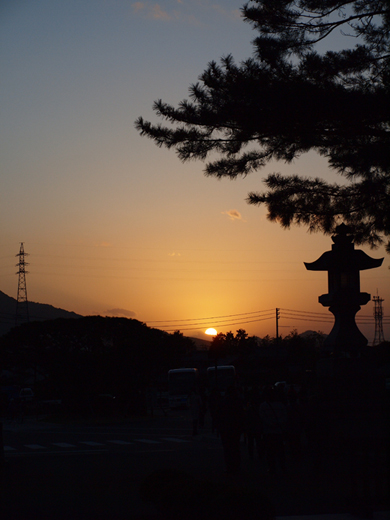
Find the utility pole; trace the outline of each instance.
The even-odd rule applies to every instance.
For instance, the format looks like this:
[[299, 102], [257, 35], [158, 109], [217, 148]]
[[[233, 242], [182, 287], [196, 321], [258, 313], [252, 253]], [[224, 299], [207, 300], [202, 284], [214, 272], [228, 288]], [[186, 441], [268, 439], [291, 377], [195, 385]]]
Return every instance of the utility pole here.
[[276, 341], [277, 347], [279, 344], [279, 334], [278, 330], [279, 326], [278, 327], [278, 322], [280, 318], [280, 308], [276, 308]]
[[28, 303], [27, 296], [26, 279], [26, 275], [28, 272], [24, 269], [28, 264], [25, 260], [25, 256], [29, 256], [24, 251], [23, 241], [20, 245], [20, 250], [16, 257], [19, 257], [19, 262], [15, 265], [19, 268], [17, 273], [18, 275], [18, 283], [17, 300], [16, 307], [15, 326], [19, 325], [23, 322], [29, 322]]
[[382, 303], [384, 300], [377, 295], [373, 297], [374, 305], [375, 331], [373, 343], [372, 346], [378, 345], [384, 341], [383, 326], [382, 317], [383, 319], [383, 314]]

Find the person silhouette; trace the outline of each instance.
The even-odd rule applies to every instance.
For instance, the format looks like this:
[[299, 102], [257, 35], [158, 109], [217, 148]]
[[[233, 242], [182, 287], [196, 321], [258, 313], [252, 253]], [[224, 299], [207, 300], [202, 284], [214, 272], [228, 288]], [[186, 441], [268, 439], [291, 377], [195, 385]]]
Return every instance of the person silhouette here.
[[279, 399], [273, 387], [270, 386], [265, 389], [264, 393], [265, 401], [259, 406], [259, 412], [262, 423], [264, 439], [264, 447], [269, 474], [275, 474], [277, 461], [279, 461], [282, 471], [285, 467], [284, 433], [287, 420], [287, 410], [284, 404]]
[[190, 392], [188, 400], [189, 402], [189, 406], [192, 422], [192, 435], [195, 436], [198, 434], [198, 428], [203, 405], [202, 400], [198, 392], [194, 389]]
[[244, 428], [244, 411], [242, 401], [235, 387], [231, 386], [227, 390], [225, 395], [221, 400], [218, 413], [218, 428], [220, 433], [227, 473], [236, 474], [239, 472], [241, 463], [240, 444], [240, 439]]

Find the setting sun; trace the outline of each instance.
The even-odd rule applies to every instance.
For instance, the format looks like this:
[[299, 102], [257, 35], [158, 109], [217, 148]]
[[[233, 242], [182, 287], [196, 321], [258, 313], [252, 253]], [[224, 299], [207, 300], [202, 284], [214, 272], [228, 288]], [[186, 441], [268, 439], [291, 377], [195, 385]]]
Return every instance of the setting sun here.
[[205, 334], [213, 336], [217, 335], [217, 333], [216, 329], [212, 328], [208, 328], [205, 332]]

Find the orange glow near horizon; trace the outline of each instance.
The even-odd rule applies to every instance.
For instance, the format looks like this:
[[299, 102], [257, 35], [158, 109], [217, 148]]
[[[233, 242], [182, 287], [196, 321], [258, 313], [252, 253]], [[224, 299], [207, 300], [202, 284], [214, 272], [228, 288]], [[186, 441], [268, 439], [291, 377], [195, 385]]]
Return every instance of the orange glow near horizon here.
[[[1, 232], [0, 251], [0, 291], [13, 298], [17, 298], [18, 280], [15, 266], [21, 241], [28, 257], [27, 299], [85, 316], [131, 317], [153, 327], [209, 341], [217, 334], [245, 329], [249, 336], [274, 337], [276, 330], [275, 308], [280, 308], [279, 335], [311, 330], [329, 333], [335, 320], [331, 312], [320, 304], [317, 298], [328, 291], [327, 273], [307, 271], [303, 262], [313, 262], [332, 247], [332, 237], [308, 232], [305, 226], [286, 229], [268, 219], [266, 208], [247, 204], [248, 193], [262, 191], [262, 179], [274, 170], [284, 176], [317, 177], [333, 184], [344, 180], [330, 168], [327, 159], [312, 150], [290, 163], [271, 161], [267, 166], [235, 182], [204, 176], [202, 160], [181, 162], [172, 150], [161, 148], [139, 134], [133, 123], [140, 115], [157, 123], [152, 107], [156, 98], [177, 106], [210, 61], [232, 52], [238, 64], [253, 54], [252, 29], [237, 16], [223, 16], [206, 2], [191, 2], [191, 18], [186, 3], [165, 4], [162, 17], [148, 17], [145, 10], [134, 10], [130, 17], [126, 2], [84, 2], [89, 24], [82, 17], [70, 16], [67, 2], [56, 2], [56, 9], [47, 10], [47, 1], [13, 2], [2, 22], [2, 53], [0, 61], [3, 95], [7, 100], [0, 120], [3, 200], [0, 209]], [[374, 252], [365, 246], [366, 253], [375, 258], [386, 257], [380, 268], [360, 272], [361, 291], [384, 298], [384, 338], [390, 339], [390, 279], [389, 258], [383, 245]], [[374, 305], [371, 300], [358, 314], [362, 332], [370, 342], [374, 339]], [[224, 0], [225, 13], [235, 13], [237, 2]], [[216, 332], [204, 333], [212, 324], [219, 327]]]

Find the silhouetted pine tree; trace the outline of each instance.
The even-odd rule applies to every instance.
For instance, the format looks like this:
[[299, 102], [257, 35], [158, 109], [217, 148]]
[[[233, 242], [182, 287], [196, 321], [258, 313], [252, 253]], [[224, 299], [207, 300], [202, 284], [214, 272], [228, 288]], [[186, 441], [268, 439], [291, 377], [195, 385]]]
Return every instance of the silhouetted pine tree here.
[[[136, 128], [159, 146], [174, 148], [181, 160], [199, 159], [206, 160], [209, 154], [217, 152], [218, 158], [206, 164], [205, 174], [209, 176], [235, 178], [261, 168], [274, 159], [289, 162], [312, 149], [328, 159], [329, 166], [344, 177], [342, 184], [331, 184], [321, 179], [271, 174], [265, 178], [266, 191], [248, 194], [249, 204], [266, 204], [269, 219], [287, 227], [293, 224], [305, 224], [312, 231], [332, 233], [340, 220], [355, 227], [357, 243], [380, 244], [390, 233], [390, 137], [389, 66], [390, 4], [388, 0], [359, 0], [343, 2], [332, 0], [255, 0], [242, 7], [243, 18], [259, 33], [254, 42], [254, 57], [237, 65], [231, 56], [222, 58], [220, 65], [212, 61], [199, 77], [199, 82], [190, 86], [190, 100], [183, 100], [177, 109], [161, 100], [154, 102], [154, 111], [170, 125], [153, 124], [140, 117], [136, 122]], [[344, 35], [345, 48], [319, 53], [318, 48], [331, 45], [332, 36], [337, 32]]]

